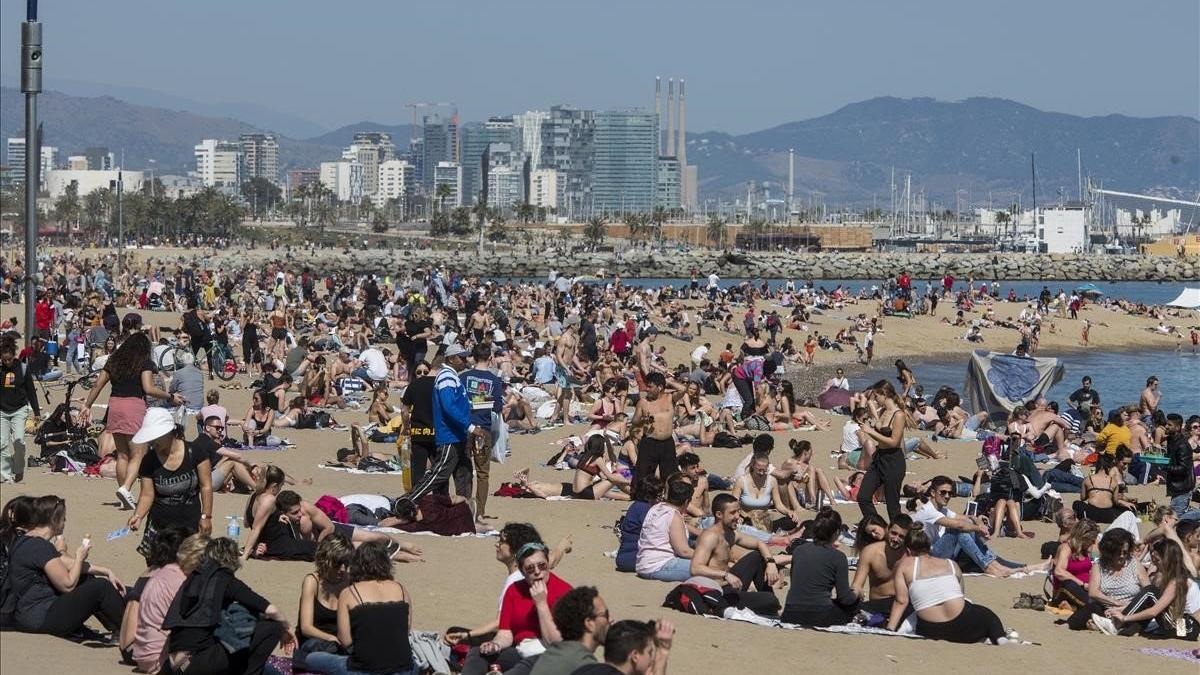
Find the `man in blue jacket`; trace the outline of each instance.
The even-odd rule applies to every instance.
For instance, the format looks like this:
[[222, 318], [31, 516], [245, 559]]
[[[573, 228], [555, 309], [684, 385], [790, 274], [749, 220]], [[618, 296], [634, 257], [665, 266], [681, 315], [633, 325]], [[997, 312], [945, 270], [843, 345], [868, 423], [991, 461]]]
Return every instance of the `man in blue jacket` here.
[[419, 483], [397, 501], [407, 501], [415, 504], [430, 491], [447, 486], [460, 454], [467, 452], [466, 443], [474, 428], [471, 424], [471, 404], [459, 375], [467, 366], [466, 358], [468, 351], [456, 342], [447, 348], [443, 365], [435, 377], [432, 404], [436, 450], [429, 469]]
[[477, 522], [483, 524], [489, 488], [490, 466], [493, 445], [501, 429], [493, 428], [493, 419], [501, 426], [505, 424], [500, 416], [503, 408], [505, 386], [502, 379], [491, 370], [491, 349], [487, 343], [474, 345], [472, 352], [474, 367], [462, 373], [461, 377], [471, 404], [471, 423], [475, 431], [468, 440], [468, 453], [460, 454], [454, 473], [456, 492], [464, 497], [470, 492], [473, 473], [475, 481], [475, 511]]

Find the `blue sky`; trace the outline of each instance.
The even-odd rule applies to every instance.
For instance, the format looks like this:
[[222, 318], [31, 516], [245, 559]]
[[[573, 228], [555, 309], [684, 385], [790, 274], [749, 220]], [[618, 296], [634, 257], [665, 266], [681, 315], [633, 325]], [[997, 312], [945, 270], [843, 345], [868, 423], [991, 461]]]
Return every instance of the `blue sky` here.
[[[569, 102], [590, 107], [652, 106], [654, 75], [687, 78], [689, 129], [745, 132], [828, 113], [846, 104], [880, 95], [929, 96], [950, 100], [974, 96], [1003, 96], [1044, 109], [1084, 115], [1200, 115], [1200, 3], [1195, 0], [1000, 2], [925, 0], [915, 3], [856, 0], [817, 3], [792, 0], [599, 0], [422, 1], [330, 0], [42, 0], [40, 14], [45, 25], [47, 77], [139, 87], [204, 101], [254, 103], [301, 116], [329, 128], [365, 119], [386, 123], [407, 122], [406, 102], [455, 100], [466, 120]], [[4, 84], [14, 86], [24, 1], [0, 2], [0, 55]]]

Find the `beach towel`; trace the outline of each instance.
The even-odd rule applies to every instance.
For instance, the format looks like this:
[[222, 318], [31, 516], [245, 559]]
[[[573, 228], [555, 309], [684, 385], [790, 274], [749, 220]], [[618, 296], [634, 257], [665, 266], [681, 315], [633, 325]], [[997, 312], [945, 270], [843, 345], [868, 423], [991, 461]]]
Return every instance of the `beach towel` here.
[[357, 468], [346, 466], [340, 466], [328, 464], [318, 464], [318, 468], [349, 473], [353, 474], [374, 475], [403, 475], [403, 470], [376, 471], [364, 471]]

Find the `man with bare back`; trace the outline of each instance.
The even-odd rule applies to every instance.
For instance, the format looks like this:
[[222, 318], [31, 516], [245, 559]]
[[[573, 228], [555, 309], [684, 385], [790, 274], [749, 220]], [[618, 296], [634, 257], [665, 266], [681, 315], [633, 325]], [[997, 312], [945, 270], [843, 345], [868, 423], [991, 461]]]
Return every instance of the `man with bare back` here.
[[644, 427], [645, 431], [638, 445], [638, 454], [634, 472], [634, 484], [644, 477], [654, 475], [657, 469], [659, 478], [665, 482], [668, 477], [679, 470], [673, 437], [674, 419], [674, 407], [671, 396], [665, 393], [666, 378], [661, 372], [652, 372], [645, 376], [645, 385], [641, 390], [634, 414], [634, 424]]
[[1038, 447], [1048, 451], [1053, 448], [1057, 459], [1061, 461], [1071, 458], [1067, 444], [1066, 435], [1070, 429], [1068, 423], [1057, 413], [1051, 409], [1046, 397], [1039, 397], [1029, 409], [1029, 425], [1030, 437]]
[[906, 555], [905, 538], [912, 525], [911, 517], [906, 514], [897, 514], [891, 521], [883, 541], [873, 542], [862, 549], [851, 588], [857, 592], [860, 597], [869, 597], [869, 601], [859, 606], [869, 612], [888, 616], [895, 598], [894, 575], [897, 564]]
[[[741, 592], [740, 600], [758, 614], [773, 615], [779, 611], [779, 602], [771, 590], [779, 581], [779, 569], [765, 542], [737, 530], [741, 517], [739, 500], [731, 494], [723, 493], [714, 498], [712, 508], [715, 522], [698, 536], [690, 565], [691, 580], [703, 585], [718, 588], [726, 592], [735, 591]], [[735, 545], [749, 550], [732, 565], [732, 549]], [[746, 595], [752, 588], [760, 592], [751, 598]]]

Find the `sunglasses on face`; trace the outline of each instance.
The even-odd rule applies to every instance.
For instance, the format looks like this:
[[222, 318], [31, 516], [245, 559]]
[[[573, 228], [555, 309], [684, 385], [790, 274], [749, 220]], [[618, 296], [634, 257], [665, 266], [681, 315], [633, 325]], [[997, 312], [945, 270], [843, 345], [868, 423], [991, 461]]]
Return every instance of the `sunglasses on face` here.
[[938, 495], [948, 497], [952, 497], [954, 493], [952, 492], [954, 491], [946, 490], [939, 490], [937, 493]]
[[525, 574], [531, 574], [540, 571], [544, 571], [548, 569], [548, 562], [540, 562], [538, 563], [534, 563], [524, 567], [523, 570]]

